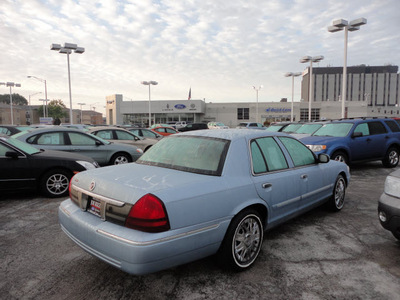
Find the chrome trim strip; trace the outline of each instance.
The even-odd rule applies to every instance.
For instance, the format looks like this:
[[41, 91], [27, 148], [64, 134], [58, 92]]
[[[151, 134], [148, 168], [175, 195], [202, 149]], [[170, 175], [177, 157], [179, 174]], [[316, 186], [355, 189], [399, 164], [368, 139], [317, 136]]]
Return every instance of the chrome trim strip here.
[[96, 194], [92, 192], [88, 191], [73, 184], [71, 184], [71, 187], [77, 190], [77, 191], [92, 197], [99, 200], [109, 203], [113, 205], [121, 207], [125, 205], [125, 203], [121, 201], [116, 200], [103, 196]]
[[277, 208], [278, 208], [282, 207], [286, 205], [288, 205], [294, 202], [301, 200], [301, 199], [300, 195], [299, 197], [293, 198], [283, 202], [277, 204], [272, 207]]
[[317, 190], [315, 190], [313, 191], [302, 195], [302, 197], [309, 197], [313, 195], [321, 192], [325, 190], [329, 189], [333, 187], [333, 184], [330, 184], [330, 185], [323, 187]]
[[183, 233], [168, 237], [158, 239], [150, 241], [140, 242], [129, 240], [125, 238], [121, 237], [105, 231], [101, 229], [97, 229], [96, 232], [97, 232], [113, 239], [137, 246], [147, 246], [152, 245], [163, 242], [169, 241], [180, 238], [199, 233], [213, 229], [218, 228], [220, 224], [215, 224], [203, 228]]

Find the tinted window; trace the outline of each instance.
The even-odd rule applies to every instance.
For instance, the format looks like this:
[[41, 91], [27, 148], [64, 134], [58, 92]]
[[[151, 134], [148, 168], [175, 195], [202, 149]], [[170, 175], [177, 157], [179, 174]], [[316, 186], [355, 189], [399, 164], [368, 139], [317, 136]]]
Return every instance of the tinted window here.
[[73, 132], [69, 132], [68, 134], [72, 145], [95, 145], [96, 143], [95, 139], [94, 139], [87, 135]]
[[172, 133], [172, 134], [177, 132], [172, 129], [168, 128], [167, 128], [164, 130], [168, 133]]
[[276, 142], [271, 136], [267, 138], [260, 138], [256, 140], [251, 143], [251, 147], [253, 164], [253, 170], [255, 174], [264, 172], [267, 170], [272, 171], [289, 168], [284, 155], [278, 144]]
[[2, 157], [6, 155], [4, 154], [8, 151], [14, 151], [8, 147], [4, 146], [6, 145], [0, 144], [0, 156]]
[[398, 125], [395, 121], [385, 121], [385, 122], [392, 132], [399, 132], [400, 130], [399, 126]]
[[370, 132], [371, 135], [379, 134], [383, 134], [388, 132], [387, 131], [385, 127], [382, 122], [370, 122], [368, 123]]
[[279, 137], [279, 138], [286, 148], [290, 155], [292, 159], [294, 164], [296, 167], [301, 166], [307, 165], [316, 163], [315, 162], [315, 158], [312, 152], [304, 145], [298, 141], [292, 138], [283, 137]]

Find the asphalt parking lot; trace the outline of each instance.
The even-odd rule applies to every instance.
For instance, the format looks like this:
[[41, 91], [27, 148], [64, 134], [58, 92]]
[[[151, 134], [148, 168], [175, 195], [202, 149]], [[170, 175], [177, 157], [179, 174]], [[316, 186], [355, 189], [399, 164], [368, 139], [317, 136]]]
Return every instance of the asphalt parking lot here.
[[385, 178], [394, 169], [386, 169], [378, 162], [351, 167], [352, 180], [347, 190], [346, 205], [340, 213], [332, 213], [321, 207], [276, 228], [266, 234], [260, 256], [254, 267], [243, 273], [233, 273], [221, 270], [212, 257], [168, 270], [144, 276], [131, 276], [89, 255], [76, 245], [62, 232], [58, 223], [57, 212], [58, 205], [64, 198], [54, 200], [32, 195], [1, 195], [0, 206], [0, 298], [5, 299], [234, 299], [400, 299], [400, 243], [387, 231], [382, 228], [377, 217], [377, 202], [382, 192]]

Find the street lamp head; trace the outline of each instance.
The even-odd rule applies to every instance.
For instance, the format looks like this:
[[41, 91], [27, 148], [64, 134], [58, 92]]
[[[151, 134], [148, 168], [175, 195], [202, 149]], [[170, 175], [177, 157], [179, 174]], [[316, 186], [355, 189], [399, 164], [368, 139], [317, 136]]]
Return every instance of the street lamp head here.
[[81, 54], [85, 52], [85, 48], [81, 47], [77, 47], [75, 51], [74, 52], [78, 54]]
[[328, 26], [328, 31], [332, 33], [337, 32], [343, 30], [343, 27], [332, 26]]
[[324, 59], [324, 56], [320, 55], [321, 56], [316, 56], [312, 57], [312, 61], [314, 62], [318, 62]]
[[367, 24], [367, 19], [365, 18], [359, 18], [357, 19], [356, 19], [350, 22], [350, 26], [354, 26], [356, 27]]
[[356, 31], [360, 29], [360, 27], [358, 26], [349, 26], [348, 29], [348, 31]]
[[154, 81], [142, 81], [141, 84], [146, 85], [158, 85], [158, 82]]
[[62, 48], [60, 44], [51, 44], [50, 49], [53, 50], [58, 51]]
[[71, 54], [72, 53], [71, 49], [63, 48], [62, 47], [59, 51], [59, 53], [66, 54]]
[[64, 47], [62, 47], [68, 49], [72, 50], [76, 50], [78, 46], [77, 45], [77, 44], [68, 43], [64, 43]]
[[292, 72], [288, 72], [287, 73], [286, 72], [284, 76], [286, 77], [290, 77], [294, 75], [293, 74]]
[[311, 61], [312, 59], [312, 57], [310, 56], [305, 56], [301, 58], [300, 61], [301, 63], [305, 63]]
[[341, 28], [339, 27], [344, 27], [348, 25], [348, 21], [343, 19], [336, 19], [338, 20], [334, 20], [332, 23], [333, 26], [337, 27]]

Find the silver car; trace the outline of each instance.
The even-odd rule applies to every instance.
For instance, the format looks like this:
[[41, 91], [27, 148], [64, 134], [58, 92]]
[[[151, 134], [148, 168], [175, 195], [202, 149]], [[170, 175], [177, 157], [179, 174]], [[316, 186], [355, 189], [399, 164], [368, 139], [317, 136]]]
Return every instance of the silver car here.
[[39, 149], [43, 149], [65, 151], [72, 152], [87, 156], [92, 158], [101, 166], [127, 163], [135, 161], [142, 155], [143, 151], [135, 146], [112, 143], [77, 129], [66, 128], [58, 126], [53, 127], [37, 129], [25, 131], [12, 136]]
[[106, 140], [113, 142], [133, 145], [141, 149], [145, 152], [152, 146], [158, 142], [153, 139], [149, 139], [140, 137], [129, 131], [121, 128], [115, 127], [97, 127], [89, 129], [89, 133]]

